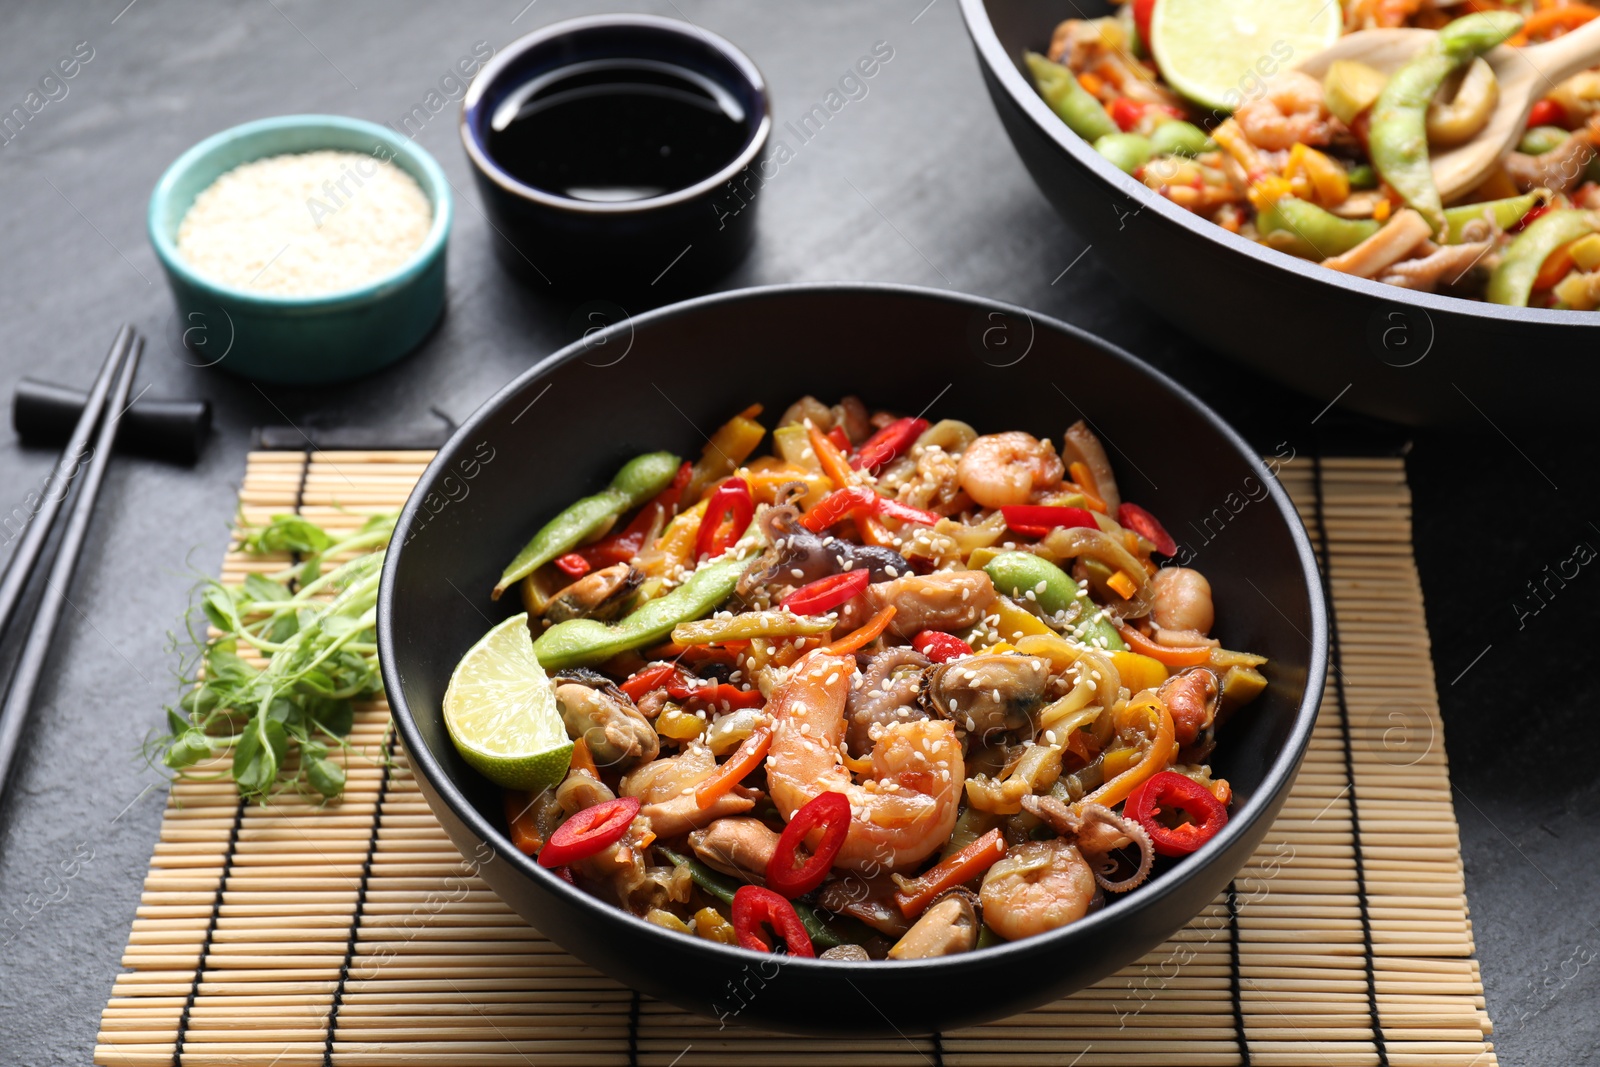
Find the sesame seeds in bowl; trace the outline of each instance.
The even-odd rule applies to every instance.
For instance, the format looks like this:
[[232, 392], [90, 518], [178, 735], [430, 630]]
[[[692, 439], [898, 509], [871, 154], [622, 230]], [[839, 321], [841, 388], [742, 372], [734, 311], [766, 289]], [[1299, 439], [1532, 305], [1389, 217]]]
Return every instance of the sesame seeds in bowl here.
[[[165, 171], [152, 194], [148, 219], [149, 238], [166, 272], [177, 307], [169, 346], [188, 362], [267, 382], [304, 385], [348, 380], [388, 365], [416, 348], [433, 329], [444, 311], [446, 246], [453, 213], [451, 189], [436, 160], [412, 141], [382, 125], [338, 116], [298, 115], [259, 120], [217, 133], [185, 152]], [[192, 348], [195, 337], [205, 340], [204, 351]]]

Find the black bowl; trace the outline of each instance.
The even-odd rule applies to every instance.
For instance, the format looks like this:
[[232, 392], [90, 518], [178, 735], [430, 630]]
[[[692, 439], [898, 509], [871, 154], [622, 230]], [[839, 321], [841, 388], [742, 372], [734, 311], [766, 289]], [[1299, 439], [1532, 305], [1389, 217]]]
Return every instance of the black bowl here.
[[1562, 385], [1589, 380], [1593, 346], [1600, 341], [1600, 314], [1508, 307], [1405, 290], [1341, 274], [1239, 237], [1177, 206], [1113, 166], [1061, 121], [1040, 98], [1022, 64], [1025, 50], [1044, 51], [1059, 21], [1106, 14], [1113, 5], [1098, 0], [961, 0], [961, 9], [980, 61], [988, 90], [1012, 143], [1046, 197], [1122, 283], [1188, 334], [1289, 386], [1361, 412], [1412, 424], [1458, 423], [1489, 416], [1524, 420], [1589, 410], [1586, 392]]
[[[751, 182], [760, 186], [759, 165], [771, 128], [771, 109], [765, 81], [752, 61], [726, 39], [685, 22], [646, 15], [617, 14], [575, 18], [552, 24], [514, 41], [483, 66], [463, 100], [459, 131], [493, 227], [493, 245], [501, 261], [520, 277], [592, 295], [598, 285], [609, 295], [688, 290], [692, 284], [725, 273], [744, 257], [754, 238], [755, 203], [747, 198]], [[487, 148], [490, 124], [498, 108], [533, 81], [578, 65], [621, 61], [669, 64], [712, 86], [743, 113], [744, 143], [716, 172], [688, 187], [648, 198], [610, 202], [579, 199], [527, 184], [502, 168]]]
[[[574, 956], [651, 995], [707, 1015], [794, 1032], [918, 1033], [1005, 1017], [1090, 984], [1158, 945], [1216, 897], [1258, 845], [1287, 794], [1313, 725], [1326, 667], [1326, 615], [1312, 550], [1290, 500], [1247, 444], [1188, 392], [1132, 357], [1072, 327], [988, 300], [908, 287], [827, 285], [744, 290], [685, 302], [638, 317], [544, 359], [485, 404], [441, 450], [407, 503], [386, 564], [379, 607], [380, 658], [395, 720], [428, 801], [458, 848], [480, 860], [482, 876], [507, 903]], [[602, 485], [625, 459], [652, 448], [698, 455], [703, 433], [756, 400], [773, 416], [807, 391], [827, 398], [857, 391], [871, 404], [969, 421], [986, 432], [1020, 428], [1053, 437], [1085, 414], [1110, 446], [1127, 493], [1182, 531], [1188, 518], [1238, 510], [1206, 543], [1182, 549], [1214, 584], [1224, 644], [1271, 656], [1269, 690], [1225, 728], [1212, 766], [1232, 783], [1238, 801], [1224, 830], [1196, 854], [1164, 866], [1152, 883], [1049, 935], [940, 960], [863, 964], [767, 956], [675, 934], [625, 914], [570, 886], [516, 850], [505, 835], [499, 794], [457, 757], [442, 721], [440, 703], [455, 662], [497, 619], [520, 609], [487, 597], [505, 561], [557, 509]]]

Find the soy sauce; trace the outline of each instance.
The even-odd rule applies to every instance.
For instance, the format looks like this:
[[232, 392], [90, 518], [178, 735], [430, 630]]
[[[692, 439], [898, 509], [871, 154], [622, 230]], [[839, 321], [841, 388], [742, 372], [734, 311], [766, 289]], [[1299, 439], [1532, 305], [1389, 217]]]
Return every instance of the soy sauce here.
[[485, 144], [498, 166], [524, 184], [574, 199], [602, 202], [631, 201], [664, 195], [693, 185], [717, 173], [741, 151], [749, 139], [743, 106], [726, 88], [687, 68], [662, 62], [629, 59], [592, 61], [561, 68], [524, 85], [496, 108]]

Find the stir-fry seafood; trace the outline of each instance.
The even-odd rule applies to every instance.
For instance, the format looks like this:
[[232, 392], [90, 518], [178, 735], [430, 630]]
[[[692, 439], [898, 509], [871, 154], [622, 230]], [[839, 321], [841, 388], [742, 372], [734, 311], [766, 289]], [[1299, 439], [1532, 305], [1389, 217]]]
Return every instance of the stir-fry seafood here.
[[780, 418], [769, 455], [755, 455], [766, 434], [755, 406], [723, 426], [694, 463], [660, 452], [630, 461], [604, 492], [578, 502], [545, 525], [507, 570], [498, 590], [521, 593], [538, 670], [547, 670], [560, 763], [548, 789], [506, 791], [506, 815], [513, 842], [577, 886], [655, 924], [688, 935], [764, 951], [849, 960], [922, 958], [966, 951], [1066, 926], [1144, 882], [1159, 861], [1196, 851], [1226, 823], [1231, 790], [1205, 763], [1228, 716], [1265, 688], [1261, 657], [1225, 649], [1211, 633], [1218, 614], [1213, 588], [1197, 570], [1157, 562], [1179, 548], [1154, 515], [1124, 499], [1100, 440], [1080, 421], [1056, 442], [1013, 429], [984, 435], [963, 423], [872, 413], [853, 396], [831, 406], [806, 396]]
[[[1511, 305], [1581, 310], [1600, 309], [1600, 68], [1551, 84], [1529, 113], [1520, 142], [1476, 187], [1443, 201], [1431, 167], [1432, 157], [1486, 135], [1500, 99], [1495, 70], [1482, 56], [1501, 45], [1516, 48], [1542, 43], [1600, 17], [1600, 7], [1575, 0], [1473, 0], [1344, 0], [1342, 33], [1395, 26], [1437, 31], [1413, 58], [1387, 72], [1355, 59], [1335, 59], [1318, 78], [1298, 69], [1309, 57], [1279, 43], [1244, 68], [1234, 88], [1216, 100], [1193, 88], [1189, 70], [1201, 48], [1163, 45], [1162, 0], [1129, 0], [1105, 18], [1072, 18], [1058, 26], [1045, 52], [1024, 57], [1040, 95], [1066, 124], [1110, 160], [1156, 193], [1243, 237], [1343, 273], [1407, 288]], [[1206, 14], [1202, 0], [1181, 0], [1186, 19]], [[1337, 38], [1337, 7], [1316, 9]], [[1224, 27], [1235, 5], [1218, 2], [1213, 21]], [[1306, 21], [1302, 15], [1283, 13], [1293, 27]], [[1261, 12], [1272, 17], [1272, 0], [1262, 0]]]

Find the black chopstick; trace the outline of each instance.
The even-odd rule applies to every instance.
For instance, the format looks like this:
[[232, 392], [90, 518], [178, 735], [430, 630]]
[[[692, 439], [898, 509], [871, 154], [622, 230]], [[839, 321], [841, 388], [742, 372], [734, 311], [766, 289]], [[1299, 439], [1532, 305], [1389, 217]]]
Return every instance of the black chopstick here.
[[[97, 419], [99, 423], [94, 452], [85, 469], [74, 478], [74, 502], [55, 553], [33, 621], [0, 710], [0, 797], [4, 792], [26, 717], [50, 650], [51, 641], [87, 532], [103, 477], [110, 460], [118, 427], [128, 402], [144, 342], [125, 326], [87, 403], [84, 413], [62, 458], [76, 462]], [[7, 622], [28, 576], [19, 566], [23, 545], [13, 559], [0, 588], [0, 594], [8, 596], [0, 622]], [[52, 508], [40, 510], [28, 532], [43, 531], [38, 538], [41, 545], [60, 503], [59, 496]], [[33, 546], [28, 562], [30, 571], [40, 548]], [[14, 575], [20, 575], [17, 592], [8, 593]]]
[[130, 325], [124, 325], [118, 332], [65, 448], [45, 481], [37, 512], [30, 519], [0, 581], [0, 637], [6, 632], [35, 567], [58, 512], [79, 469], [80, 460], [105, 406], [106, 398], [134, 341], [135, 333]]

